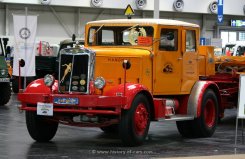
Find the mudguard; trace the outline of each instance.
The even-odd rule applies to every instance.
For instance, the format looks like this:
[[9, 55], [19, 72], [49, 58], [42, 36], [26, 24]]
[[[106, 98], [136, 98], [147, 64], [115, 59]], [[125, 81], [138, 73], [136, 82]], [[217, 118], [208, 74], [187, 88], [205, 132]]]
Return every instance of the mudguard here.
[[49, 88], [51, 87], [47, 87], [44, 83], [43, 78], [42, 79], [38, 79], [33, 81], [26, 87], [25, 92], [26, 93], [38, 93], [51, 94], [53, 92], [58, 90], [58, 81], [56, 80], [52, 87], [52, 89]]
[[188, 101], [187, 108], [187, 114], [190, 115], [194, 116], [195, 118], [200, 116], [201, 112], [201, 105], [203, 96], [205, 92], [208, 88], [212, 89], [216, 95], [218, 100], [219, 106], [220, 108], [220, 103], [221, 98], [220, 96], [219, 89], [216, 83], [209, 81], [197, 81], [193, 87], [190, 94]]
[[114, 87], [109, 90], [105, 92], [104, 93], [103, 95], [107, 96], [126, 96], [127, 101], [125, 106], [121, 107], [124, 109], [129, 109], [133, 100], [138, 93], [142, 93], [146, 95], [148, 98], [149, 100], [149, 97], [152, 101], [150, 101], [151, 103], [153, 100], [152, 96], [151, 94], [147, 88], [140, 84], [127, 83], [125, 86], [126, 86], [125, 91], [125, 95], [124, 94], [124, 84], [122, 84], [118, 86]]

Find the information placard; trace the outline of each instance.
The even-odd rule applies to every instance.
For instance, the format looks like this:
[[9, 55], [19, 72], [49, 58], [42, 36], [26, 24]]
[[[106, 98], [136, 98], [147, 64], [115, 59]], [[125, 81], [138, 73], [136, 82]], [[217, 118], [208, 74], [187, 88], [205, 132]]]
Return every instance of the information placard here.
[[240, 77], [240, 83], [239, 90], [238, 105], [238, 116], [236, 117], [241, 118], [245, 118], [245, 74], [241, 74]]

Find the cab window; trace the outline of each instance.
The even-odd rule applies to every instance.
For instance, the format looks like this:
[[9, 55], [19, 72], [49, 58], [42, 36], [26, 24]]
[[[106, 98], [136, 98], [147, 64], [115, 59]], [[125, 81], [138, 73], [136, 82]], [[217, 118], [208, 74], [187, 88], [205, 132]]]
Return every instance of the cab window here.
[[177, 51], [178, 49], [178, 30], [176, 29], [162, 29], [161, 32], [160, 42], [159, 49], [163, 51]]
[[113, 30], [101, 30], [101, 38], [102, 36], [101, 41], [101, 45], [114, 45], [115, 44], [114, 41], [114, 35]]
[[195, 52], [196, 50], [196, 35], [194, 30], [187, 30], [186, 33], [186, 52]]

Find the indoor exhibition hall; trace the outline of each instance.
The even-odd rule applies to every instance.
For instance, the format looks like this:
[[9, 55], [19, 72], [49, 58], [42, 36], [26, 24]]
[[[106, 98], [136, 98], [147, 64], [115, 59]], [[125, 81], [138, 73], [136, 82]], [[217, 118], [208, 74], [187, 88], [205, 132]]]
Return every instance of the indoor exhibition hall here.
[[245, 111], [245, 0], [106, 0], [0, 0], [0, 159], [62, 159], [101, 158], [112, 159], [116, 158], [145, 159], [245, 159], [244, 127]]

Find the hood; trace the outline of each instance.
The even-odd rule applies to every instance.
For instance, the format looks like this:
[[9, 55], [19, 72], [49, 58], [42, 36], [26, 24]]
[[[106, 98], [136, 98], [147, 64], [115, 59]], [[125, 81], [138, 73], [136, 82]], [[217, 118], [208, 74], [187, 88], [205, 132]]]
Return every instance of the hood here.
[[94, 77], [103, 77], [106, 81], [106, 85], [105, 90], [109, 90], [112, 87], [118, 85], [123, 84], [125, 80], [125, 71], [123, 67], [123, 62], [124, 60], [128, 60], [130, 62], [131, 66], [126, 72], [126, 82], [129, 83], [141, 83], [143, 79], [142, 79], [144, 68], [144, 67], [148, 66], [149, 61], [151, 60], [150, 51], [145, 49], [127, 48], [91, 48], [95, 51], [96, 55], [95, 64], [95, 69], [94, 67], [95, 72]]
[[150, 51], [146, 49], [138, 48], [123, 48], [125, 47], [117, 48], [119, 47], [115, 48], [112, 47], [108, 48], [94, 47], [90, 49], [94, 50], [96, 52], [96, 56], [110, 56], [127, 57], [133, 57], [148, 56], [150, 55]]

